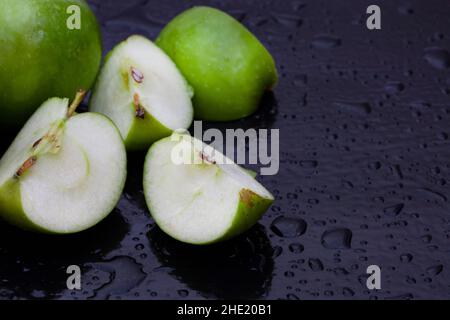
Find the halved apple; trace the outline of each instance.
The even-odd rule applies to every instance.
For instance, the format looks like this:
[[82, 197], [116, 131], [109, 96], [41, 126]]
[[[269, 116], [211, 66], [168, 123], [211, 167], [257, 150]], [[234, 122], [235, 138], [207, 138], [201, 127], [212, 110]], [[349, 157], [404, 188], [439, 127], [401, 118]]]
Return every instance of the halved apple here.
[[24, 229], [46, 233], [66, 234], [78, 232], [92, 227], [108, 215], [117, 203], [124, 187], [126, 175], [126, 153], [120, 133], [111, 121], [102, 115], [91, 113], [76, 114], [75, 110], [85, 94], [80, 92], [69, 108], [69, 99], [52, 98], [45, 102], [31, 117], [0, 161], [0, 216], [9, 222]]
[[225, 240], [244, 232], [256, 223], [270, 206], [274, 200], [270, 192], [254, 179], [251, 173], [237, 165], [218, 151], [185, 133], [174, 132], [172, 136], [159, 141], [150, 148], [146, 158], [144, 170], [144, 194], [151, 214], [160, 228], [170, 236], [180, 241], [193, 244], [209, 244]]
[[187, 129], [193, 121], [192, 90], [169, 57], [159, 48], [149, 40], [141, 36], [134, 35], [121, 43], [109, 53], [94, 90], [90, 106], [91, 111], [101, 113], [109, 117], [119, 128], [128, 150], [136, 150], [147, 149], [153, 142], [170, 135], [175, 129]]

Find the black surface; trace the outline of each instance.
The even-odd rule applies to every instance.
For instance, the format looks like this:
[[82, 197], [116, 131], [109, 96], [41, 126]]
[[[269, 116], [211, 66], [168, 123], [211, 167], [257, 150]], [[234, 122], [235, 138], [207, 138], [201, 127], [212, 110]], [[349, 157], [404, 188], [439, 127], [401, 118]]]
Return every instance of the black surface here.
[[[223, 124], [209, 124], [210, 127], [279, 128], [281, 135], [281, 167], [278, 175], [260, 179], [276, 195], [277, 201], [257, 226], [238, 239], [217, 246], [197, 248], [177, 243], [161, 233], [150, 218], [143, 199], [141, 184], [143, 154], [133, 154], [129, 162], [129, 176], [124, 196], [111, 216], [92, 230], [70, 237], [52, 237], [27, 234], [5, 225], [0, 224], [0, 298], [66, 298], [156, 299], [231, 298], [292, 299], [367, 299], [450, 298], [450, 263], [449, 259], [450, 225], [449, 198], [450, 151], [449, 147], [450, 93], [450, 4], [446, 1], [376, 1], [382, 10], [382, 30], [368, 31], [365, 25], [367, 1], [199, 1], [91, 0], [90, 4], [101, 21], [106, 52], [130, 34], [139, 33], [154, 39], [171, 17], [195, 4], [205, 3], [223, 9], [239, 19], [263, 41], [276, 58], [280, 74], [280, 82], [273, 95], [266, 95], [259, 113], [245, 120]], [[81, 265], [83, 272], [83, 290], [70, 292], [65, 287], [65, 267], [74, 264]], [[365, 287], [366, 267], [373, 263], [382, 268], [382, 290], [370, 291]], [[306, 223], [305, 234], [290, 238], [286, 237], [290, 223]], [[4, 150], [9, 139], [3, 138]], [[292, 219], [283, 222], [279, 217]]]

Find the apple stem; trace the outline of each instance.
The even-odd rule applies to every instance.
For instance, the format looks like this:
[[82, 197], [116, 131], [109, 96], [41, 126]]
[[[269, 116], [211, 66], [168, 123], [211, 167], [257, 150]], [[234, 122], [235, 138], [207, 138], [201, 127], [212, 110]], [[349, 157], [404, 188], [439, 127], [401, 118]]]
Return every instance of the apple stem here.
[[68, 119], [69, 118], [74, 114], [76, 110], [83, 100], [86, 94], [86, 90], [80, 89], [76, 94], [75, 99], [74, 99], [69, 107], [67, 114]]

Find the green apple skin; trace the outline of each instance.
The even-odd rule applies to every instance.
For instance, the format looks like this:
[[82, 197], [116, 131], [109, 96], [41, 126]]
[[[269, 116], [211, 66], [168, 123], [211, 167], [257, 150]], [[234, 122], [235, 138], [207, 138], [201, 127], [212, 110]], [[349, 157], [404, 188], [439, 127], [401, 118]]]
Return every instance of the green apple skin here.
[[49, 230], [43, 228], [37, 225], [30, 220], [24, 212], [21, 201], [20, 183], [19, 180], [9, 179], [4, 185], [0, 187], [0, 205], [1, 217], [7, 222], [24, 230], [39, 233], [49, 234], [53, 234], [53, 232]]
[[[0, 126], [8, 128], [19, 128], [26, 120], [48, 97], [59, 96], [73, 98], [76, 91], [81, 88], [87, 90], [91, 87], [96, 77], [101, 61], [101, 36], [98, 23], [94, 15], [84, 0], [0, 0], [0, 88], [0, 111], [2, 115], [0, 119]], [[72, 5], [76, 5], [80, 7], [81, 29], [69, 30], [67, 26], [67, 21], [71, 14], [67, 13], [67, 8]]]
[[[170, 135], [172, 131], [164, 126], [159, 121], [149, 114], [147, 112], [145, 119], [141, 119], [135, 118], [128, 134], [124, 141], [127, 150], [132, 151], [147, 150], [152, 143]], [[130, 109], [134, 107], [130, 105]]]
[[203, 243], [206, 245], [225, 241], [233, 238], [243, 233], [248, 230], [256, 224], [273, 203], [273, 200], [263, 198], [253, 193], [248, 199], [247, 196], [242, 196], [243, 192], [248, 192], [244, 190], [241, 193], [241, 199], [239, 203], [236, 215], [232, 224], [231, 228], [219, 238], [207, 243]]
[[196, 119], [215, 121], [223, 121], [234, 120], [248, 116], [256, 111], [265, 90], [270, 89], [276, 85], [278, 77], [274, 60], [270, 54], [255, 36], [234, 18], [219, 10], [208, 7], [195, 7], [182, 13], [176, 17], [163, 29], [156, 42], [173, 60], [196, 93], [193, 99]]

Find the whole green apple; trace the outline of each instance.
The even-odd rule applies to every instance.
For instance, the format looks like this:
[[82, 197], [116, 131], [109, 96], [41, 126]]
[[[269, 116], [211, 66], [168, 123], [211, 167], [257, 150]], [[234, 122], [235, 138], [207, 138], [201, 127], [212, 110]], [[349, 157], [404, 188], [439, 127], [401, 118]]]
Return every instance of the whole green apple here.
[[163, 29], [156, 42], [173, 60], [194, 90], [195, 94], [193, 99], [196, 119], [219, 121], [235, 120], [249, 115], [256, 111], [264, 91], [273, 87], [277, 82], [278, 78], [275, 63], [271, 55], [252, 33], [236, 20], [227, 14], [219, 10], [207, 7], [195, 7], [184, 12], [175, 18]]
[[54, 96], [74, 98], [74, 92], [81, 88], [88, 90], [95, 80], [101, 61], [101, 37], [99, 28], [96, 18], [84, 0], [0, 0], [0, 111], [2, 115], [0, 119], [0, 127], [16, 128], [21, 126], [32, 113], [47, 99]]

